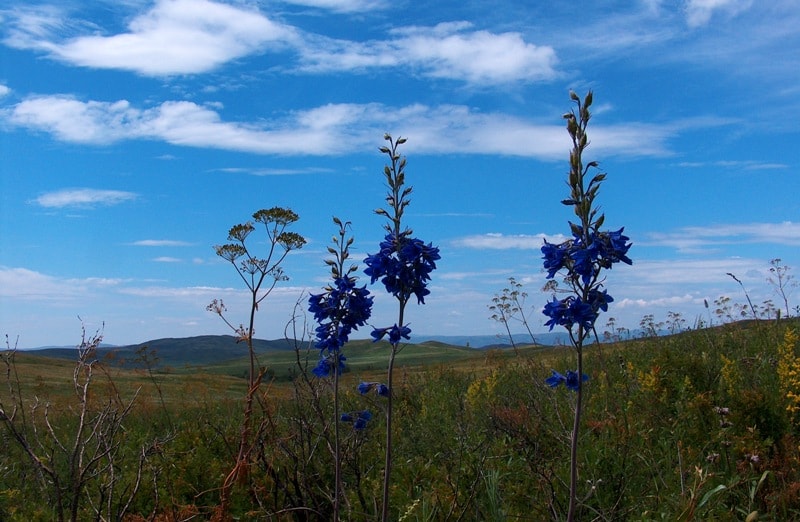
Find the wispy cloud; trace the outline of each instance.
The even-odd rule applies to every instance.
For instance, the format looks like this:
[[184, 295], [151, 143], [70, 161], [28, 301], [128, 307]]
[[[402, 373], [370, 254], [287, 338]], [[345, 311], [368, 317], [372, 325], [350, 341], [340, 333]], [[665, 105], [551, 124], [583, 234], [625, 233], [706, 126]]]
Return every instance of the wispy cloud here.
[[466, 248], [492, 250], [511, 249], [526, 249], [537, 250], [541, 248], [545, 240], [552, 243], [562, 243], [567, 237], [560, 235], [547, 235], [543, 234], [527, 235], [523, 234], [515, 235], [507, 235], [499, 233], [488, 233], [481, 235], [474, 235], [461, 238], [452, 241], [453, 246]]
[[752, 4], [752, 0], [688, 0], [686, 7], [686, 22], [689, 27], [696, 27], [706, 25], [711, 19], [713, 15], [718, 13], [730, 17], [734, 16], [750, 8]]
[[302, 69], [314, 72], [323, 72], [349, 70], [366, 70], [378, 68], [399, 67], [430, 77], [462, 80], [472, 84], [500, 84], [519, 81], [535, 82], [552, 80], [559, 75], [556, 70], [557, 58], [554, 48], [547, 46], [539, 46], [525, 41], [521, 34], [512, 32], [500, 33], [472, 29], [472, 24], [465, 22], [445, 22], [432, 27], [420, 27], [414, 26], [394, 29], [389, 40], [358, 42], [346, 40], [335, 40], [317, 36], [308, 38], [302, 49]]
[[[381, 104], [330, 104], [290, 114], [257, 124], [248, 122], [225, 122], [214, 109], [186, 101], [168, 101], [148, 109], [134, 108], [125, 100], [113, 102], [81, 101], [69, 96], [56, 95], [31, 97], [10, 108], [5, 114], [13, 125], [49, 132], [62, 141], [102, 145], [124, 140], [161, 140], [177, 145], [269, 154], [337, 155], [359, 151], [374, 146], [374, 136], [383, 134], [387, 128], [409, 138], [409, 153], [437, 153], [493, 154], [533, 157], [550, 160], [561, 158], [570, 146], [560, 125], [544, 125], [507, 114], [478, 112], [466, 106], [454, 105], [429, 106], [418, 104], [392, 108]], [[668, 140], [689, 124], [682, 122], [662, 125], [633, 123], [599, 126], [594, 129], [592, 143], [596, 153], [605, 155], [660, 156], [669, 154]], [[706, 125], [720, 125], [716, 120]]]
[[679, 252], [692, 253], [699, 252], [722, 245], [750, 243], [771, 243], [783, 245], [800, 246], [800, 223], [786, 222], [777, 223], [722, 224], [705, 227], [686, 227], [672, 232], [647, 234], [649, 239], [642, 245], [655, 246], [666, 246], [676, 248]]
[[284, 176], [329, 173], [333, 172], [331, 168], [316, 167], [294, 168], [251, 168], [230, 167], [226, 168], [215, 169], [216, 172], [232, 173], [236, 174], [240, 173], [257, 176]]
[[[279, 52], [290, 51], [298, 56], [296, 70], [308, 72], [353, 71], [365, 72], [376, 69], [400, 69], [428, 77], [452, 79], [474, 84], [495, 84], [548, 81], [558, 77], [556, 53], [551, 46], [528, 43], [519, 32], [494, 33], [486, 30], [475, 30], [468, 22], [447, 22], [431, 27], [413, 26], [391, 29], [387, 39], [364, 42], [334, 39], [322, 35], [304, 32], [292, 26], [272, 20], [261, 12], [247, 8], [205, 0], [158, 0], [149, 10], [130, 19], [125, 32], [104, 36], [98, 28], [92, 28], [92, 34], [63, 38], [65, 13], [56, 7], [40, 7], [8, 13], [9, 28], [4, 42], [12, 47], [38, 50], [57, 60], [84, 67], [127, 70], [148, 76], [168, 76], [209, 72], [232, 60], [269, 51]], [[362, 12], [385, 7], [385, 2], [372, 0], [294, 0], [293, 3], [341, 12]]]
[[153, 259], [154, 262], [165, 263], [179, 263], [183, 262], [183, 260], [179, 258], [172, 257], [166, 256], [160, 256], [162, 257], [157, 257]]
[[292, 4], [323, 9], [335, 12], [348, 13], [362, 13], [386, 8], [390, 2], [386, 0], [283, 0], [286, 2]]
[[178, 247], [191, 246], [191, 243], [183, 241], [178, 240], [158, 239], [147, 239], [133, 242], [132, 245], [136, 246], [155, 247]]
[[138, 197], [136, 193], [116, 190], [103, 190], [87, 188], [78, 188], [74, 189], [67, 189], [46, 193], [37, 197], [33, 202], [43, 207], [50, 208], [63, 208], [67, 207], [90, 208], [98, 206], [112, 206], [136, 199]]
[[650, 299], [639, 298], [635, 299], [626, 298], [615, 304], [616, 308], [623, 310], [627, 308], [633, 308], [640, 309], [644, 311], [651, 311], [655, 308], [660, 308], [680, 305], [693, 304], [699, 305], [703, 303], [704, 298], [695, 295], [685, 294], [686, 295], [669, 296]]
[[11, 89], [7, 86], [3, 84], [0, 84], [0, 98], [4, 97], [11, 93]]
[[788, 169], [789, 165], [782, 163], [764, 162], [752, 160], [720, 160], [711, 162], [681, 162], [676, 165], [685, 168], [695, 168], [718, 167], [728, 169], [755, 170], [773, 170]]
[[[762, 260], [756, 260], [744, 258], [710, 258], [708, 259], [676, 259], [651, 261], [647, 260], [636, 261], [631, 267], [626, 267], [609, 275], [620, 281], [624, 279], [626, 285], [644, 288], [657, 286], [670, 287], [681, 284], [687, 284], [697, 288], [711, 284], [727, 283], [731, 281], [728, 272], [738, 274], [743, 277], [747, 274], [757, 272], [762, 269], [766, 270], [766, 262]], [[663, 295], [663, 288], [657, 288], [656, 293]]]
[[8, 298], [10, 303], [16, 300], [27, 301], [46, 301], [56, 303], [65, 302], [74, 302], [86, 300], [87, 292], [115, 287], [123, 284], [125, 280], [119, 279], [94, 277], [77, 279], [73, 278], [60, 278], [25, 268], [0, 266], [0, 297]]

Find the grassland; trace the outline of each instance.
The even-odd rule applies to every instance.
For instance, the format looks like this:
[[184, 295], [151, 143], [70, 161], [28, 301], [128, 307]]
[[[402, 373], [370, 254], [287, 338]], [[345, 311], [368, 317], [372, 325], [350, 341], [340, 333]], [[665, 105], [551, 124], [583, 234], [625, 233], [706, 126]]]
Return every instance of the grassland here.
[[[581, 448], [582, 520], [746, 520], [800, 520], [800, 423], [794, 411], [792, 368], [800, 368], [796, 343], [787, 349], [787, 332], [800, 331], [800, 322], [796, 319], [729, 324], [672, 335], [596, 345], [587, 350], [587, 402]], [[560, 520], [565, 511], [571, 393], [543, 385], [552, 368], [569, 368], [572, 360], [569, 348], [522, 347], [518, 350], [480, 351], [434, 343], [406, 346], [398, 358], [397, 389], [396, 477], [392, 495], [393, 517], [408, 520]], [[120, 430], [88, 437], [87, 455], [96, 448], [95, 441], [106, 440], [115, 450], [103, 456], [81, 484], [76, 519], [175, 520], [214, 519], [219, 513], [219, 486], [233, 463], [248, 361], [243, 358], [212, 365], [174, 367], [153, 371], [98, 364], [94, 369], [87, 419], [98, 419], [102, 411], [115, 411]], [[258, 398], [258, 442], [246, 480], [238, 485], [231, 512], [239, 520], [327, 520], [330, 515], [332, 404], [329, 384], [307, 375], [316, 362], [316, 350], [272, 350], [261, 355], [259, 363], [268, 370]], [[76, 362], [18, 352], [5, 355], [9, 378], [0, 398], [6, 413], [19, 404], [14, 426], [31, 442], [31, 451], [57, 470], [63, 485], [75, 484], [68, 452], [59, 451], [59, 445], [76, 439], [75, 420], [81, 406], [74, 385]], [[364, 432], [343, 432], [347, 520], [373, 520], [379, 495], [381, 454], [381, 398], [356, 394], [353, 387], [362, 380], [382, 380], [386, 365], [386, 346], [357, 340], [346, 347], [349, 370], [342, 378], [343, 410], [369, 409], [377, 414]], [[55, 520], [56, 483], [44, 476], [13, 436], [9, 419], [0, 441], [7, 450], [0, 456], [0, 520]], [[49, 403], [49, 418], [41, 415]]]

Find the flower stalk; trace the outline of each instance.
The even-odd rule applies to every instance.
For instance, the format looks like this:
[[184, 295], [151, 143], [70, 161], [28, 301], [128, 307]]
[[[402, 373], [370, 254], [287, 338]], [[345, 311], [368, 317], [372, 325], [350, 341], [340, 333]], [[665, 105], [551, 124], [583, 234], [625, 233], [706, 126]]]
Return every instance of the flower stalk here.
[[386, 440], [381, 515], [381, 521], [389, 521], [389, 497], [392, 467], [393, 427], [393, 377], [395, 360], [403, 340], [409, 340], [411, 330], [405, 322], [405, 309], [412, 296], [416, 296], [418, 304], [424, 304], [424, 297], [431, 292], [426, 288], [430, 278], [430, 272], [436, 268], [435, 262], [440, 259], [438, 248], [412, 237], [413, 231], [402, 226], [403, 213], [410, 202], [411, 186], [405, 186], [405, 173], [406, 159], [398, 153], [398, 147], [406, 142], [405, 138], [394, 139], [388, 133], [383, 137], [389, 144], [379, 149], [390, 158], [389, 164], [384, 166], [384, 174], [389, 190], [385, 199], [389, 210], [380, 207], [375, 212], [389, 220], [384, 226], [387, 234], [380, 244], [378, 253], [369, 256], [364, 260], [367, 267], [363, 272], [371, 278], [371, 284], [380, 279], [387, 292], [393, 295], [398, 303], [398, 320], [393, 326], [373, 329], [372, 338], [376, 342], [387, 336], [390, 346], [386, 388], [378, 388], [378, 393], [386, 398]]
[[545, 382], [553, 388], [562, 384], [575, 393], [575, 410], [570, 441], [570, 488], [567, 521], [574, 521], [577, 515], [578, 455], [578, 444], [583, 402], [584, 383], [590, 378], [583, 371], [584, 344], [593, 332], [596, 337], [595, 323], [601, 311], [606, 311], [613, 299], [603, 288], [605, 279], [601, 272], [618, 262], [632, 264], [627, 255], [630, 244], [621, 227], [618, 231], [600, 231], [606, 217], [599, 212], [594, 203], [601, 184], [607, 178], [605, 173], [592, 174], [599, 167], [595, 160], [584, 165], [583, 154], [589, 142], [586, 130], [591, 116], [590, 109], [594, 95], [590, 91], [583, 100], [573, 91], [569, 95], [577, 107], [563, 116], [572, 144], [568, 182], [570, 196], [561, 203], [573, 208], [577, 223], [569, 222], [572, 237], [560, 244], [545, 243], [541, 249], [548, 280], [561, 273], [569, 289], [567, 297], [560, 299], [555, 296], [544, 306], [543, 313], [550, 319], [544, 324], [552, 329], [556, 326], [563, 326], [567, 331], [576, 355], [577, 369], [563, 375], [556, 371]]
[[338, 235], [332, 238], [333, 246], [328, 246], [328, 252], [333, 256], [324, 262], [330, 267], [332, 283], [325, 287], [323, 293], [313, 294], [309, 298], [309, 310], [313, 315], [318, 324], [315, 333], [317, 341], [315, 345], [320, 351], [320, 359], [318, 364], [312, 371], [317, 377], [324, 378], [333, 376], [334, 414], [334, 453], [335, 483], [333, 508], [335, 521], [339, 520], [342, 499], [344, 495], [341, 473], [341, 457], [339, 421], [352, 423], [355, 430], [362, 430], [373, 415], [368, 411], [352, 412], [340, 415], [339, 382], [340, 373], [345, 369], [345, 357], [342, 353], [342, 348], [349, 340], [349, 335], [361, 326], [365, 325], [371, 314], [373, 298], [365, 286], [360, 288], [356, 286], [357, 279], [353, 274], [359, 269], [355, 263], [345, 268], [346, 263], [350, 256], [349, 249], [353, 242], [353, 237], [347, 237], [347, 229], [350, 224], [334, 217], [333, 221], [338, 227]]

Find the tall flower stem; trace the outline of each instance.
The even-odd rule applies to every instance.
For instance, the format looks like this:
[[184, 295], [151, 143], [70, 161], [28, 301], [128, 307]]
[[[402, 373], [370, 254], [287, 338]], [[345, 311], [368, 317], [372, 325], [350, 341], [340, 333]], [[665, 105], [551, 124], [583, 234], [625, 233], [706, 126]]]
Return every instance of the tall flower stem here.
[[[401, 223], [403, 212], [409, 201], [407, 197], [411, 192], [411, 187], [403, 190], [405, 158], [401, 158], [397, 151], [398, 146], [406, 141], [402, 137], [395, 141], [389, 137], [390, 148], [382, 148], [381, 151], [390, 155], [390, 165], [385, 167], [384, 172], [387, 177], [390, 192], [386, 199], [391, 209], [392, 213], [389, 217], [391, 225], [386, 228], [397, 238], [401, 237]], [[393, 376], [395, 359], [399, 348], [399, 343], [393, 342], [391, 346], [387, 374], [387, 385], [390, 391], [387, 400], [385, 417], [386, 423], [384, 475], [382, 487], [382, 504], [381, 521], [385, 522], [389, 521], [390, 491], [393, 451]], [[404, 294], [397, 295], [398, 303], [398, 320], [396, 324], [400, 326], [404, 325], [404, 316], [407, 299]], [[399, 249], [399, 240], [395, 249]]]
[[566, 327], [576, 354], [577, 372], [568, 371], [565, 376], [555, 371], [546, 381], [552, 388], [562, 384], [576, 393], [573, 425], [570, 437], [570, 484], [567, 520], [571, 522], [577, 518], [578, 458], [578, 446], [584, 395], [584, 382], [589, 377], [583, 373], [583, 354], [585, 341], [594, 330], [594, 324], [601, 311], [607, 311], [608, 305], [614, 299], [603, 289], [605, 278], [601, 276], [603, 270], [620, 261], [631, 265], [631, 261], [626, 255], [630, 245], [622, 229], [615, 231], [600, 231], [606, 217], [598, 213], [594, 200], [606, 175], [602, 172], [587, 179], [590, 171], [599, 165], [593, 161], [584, 165], [582, 155], [589, 142], [586, 131], [591, 115], [589, 109], [593, 98], [591, 90], [582, 101], [573, 91], [569, 95], [578, 108], [564, 115], [572, 142], [568, 183], [571, 196], [561, 202], [573, 208], [578, 223], [569, 223], [572, 237], [560, 244], [545, 243], [542, 249], [547, 278], [551, 279], [559, 272], [564, 271], [564, 280], [569, 288], [569, 296], [560, 300], [555, 297], [544, 308], [544, 314], [551, 318], [546, 324], [552, 328], [557, 325]]
[[[333, 241], [334, 246], [328, 246], [328, 252], [334, 256], [324, 262], [330, 267], [332, 283], [325, 287], [322, 294], [312, 294], [309, 298], [309, 310], [319, 325], [316, 329], [316, 347], [320, 349], [320, 362], [312, 372], [320, 378], [329, 377], [333, 372], [334, 422], [334, 447], [333, 451], [335, 479], [333, 505], [333, 521], [339, 520], [344, 492], [341, 465], [341, 441], [339, 423], [344, 418], [340, 413], [339, 385], [341, 372], [344, 368], [345, 358], [341, 351], [344, 345], [348, 342], [350, 333], [366, 323], [371, 314], [372, 300], [366, 287], [356, 288], [356, 277], [352, 275], [359, 267], [355, 264], [346, 268], [345, 264], [349, 257], [349, 249], [353, 242], [353, 237], [347, 237], [347, 229], [350, 224], [334, 217], [333, 221], [339, 228], [338, 237], [334, 236]], [[354, 423], [354, 429], [362, 429], [368, 420], [363, 411], [357, 424], [349, 414], [345, 416]]]
[[[570, 442], [570, 489], [568, 515], [568, 521], [572, 522], [575, 518], [577, 506], [578, 466], [578, 452], [579, 432], [581, 423], [583, 396], [584, 387], [580, 379], [576, 395], [575, 412], [574, 414], [573, 425]], [[583, 375], [583, 353], [581, 337], [583, 328], [579, 326], [578, 341], [575, 345], [577, 362], [577, 375]]]
[[[382, 488], [382, 509], [381, 520], [385, 522], [389, 520], [389, 508], [390, 482], [392, 467], [393, 427], [393, 393], [390, 392], [387, 398], [386, 413], [386, 442], [384, 472], [384, 478]], [[398, 351], [398, 343], [392, 343], [391, 348], [387, 373], [387, 385], [389, 390], [393, 390], [393, 375], [395, 359]], [[398, 324], [403, 324], [405, 304], [402, 300], [399, 307]]]
[[393, 375], [396, 356], [401, 349], [400, 344], [403, 339], [410, 339], [410, 328], [404, 323], [406, 306], [412, 295], [417, 297], [418, 303], [424, 304], [424, 296], [428, 294], [427, 285], [432, 270], [436, 268], [435, 262], [440, 258], [438, 248], [411, 237], [413, 231], [402, 226], [402, 215], [410, 201], [411, 187], [405, 186], [405, 171], [406, 159], [398, 153], [398, 147], [407, 141], [403, 138], [394, 139], [388, 134], [383, 137], [390, 145], [379, 148], [381, 152], [389, 156], [391, 162], [384, 167], [384, 174], [389, 191], [385, 199], [389, 209], [380, 208], [375, 211], [378, 215], [386, 217], [389, 222], [383, 226], [388, 233], [380, 244], [379, 252], [365, 259], [366, 268], [365, 273], [370, 276], [372, 283], [380, 279], [387, 291], [395, 297], [398, 303], [398, 320], [393, 326], [375, 329], [372, 333], [373, 340], [378, 341], [388, 335], [391, 346], [387, 374], [386, 398], [386, 438], [385, 459], [382, 494], [381, 520], [385, 522], [389, 520], [391, 474], [393, 462], [392, 454], [393, 440]]
[[[334, 505], [333, 507], [334, 514], [333, 521], [338, 522], [340, 519], [340, 511], [341, 499], [344, 495], [344, 492], [341, 475], [341, 452], [339, 422], [340, 411], [339, 398], [339, 371], [334, 371], [334, 381], [333, 385], [334, 389], [334, 456], [335, 482]], [[334, 353], [334, 367], [338, 369], [341, 361], [339, 352]]]

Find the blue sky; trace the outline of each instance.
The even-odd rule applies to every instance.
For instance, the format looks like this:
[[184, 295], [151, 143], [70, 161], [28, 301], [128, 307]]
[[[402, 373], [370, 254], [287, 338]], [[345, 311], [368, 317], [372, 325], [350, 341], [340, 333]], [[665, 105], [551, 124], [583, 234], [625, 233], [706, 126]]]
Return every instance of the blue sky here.
[[[415, 189], [405, 220], [418, 237], [440, 246], [442, 257], [425, 306], [410, 309], [407, 316], [416, 334], [469, 335], [499, 333], [486, 306], [512, 276], [525, 285], [533, 328], [543, 331], [541, 244], [569, 233], [566, 178], [569, 141], [560, 116], [571, 108], [568, 91], [596, 93], [587, 160], [597, 160], [608, 177], [598, 196], [610, 229], [624, 226], [634, 245], [629, 253], [635, 264], [610, 271], [606, 286], [615, 299], [607, 316], [632, 329], [646, 313], [664, 321], [670, 311], [682, 314], [689, 323], [708, 314], [703, 305], [725, 295], [745, 303], [742, 289], [726, 272], [738, 276], [756, 304], [779, 300], [766, 280], [773, 257], [796, 270], [800, 265], [800, 213], [797, 147], [800, 131], [800, 1], [721, 0], [580, 2], [319, 0], [256, 1], [138, 0], [37, 2], [9, 0], [0, 11], [0, 199], [0, 332], [28, 347], [79, 342], [82, 318], [89, 332], [101, 327], [109, 344], [139, 343], [153, 338], [230, 333], [205, 307], [215, 297], [226, 301], [232, 322], [244, 321], [247, 297], [233, 268], [215, 256], [212, 245], [225, 243], [228, 229], [262, 208], [289, 206], [301, 216], [294, 230], [308, 238], [308, 245], [285, 260], [288, 282], [281, 284], [258, 314], [256, 337], [279, 338], [301, 292], [316, 291], [326, 282], [325, 249], [335, 231], [331, 216], [351, 221], [357, 259], [375, 251], [382, 236], [382, 220], [372, 212], [383, 203], [383, 133], [406, 137], [407, 180]], [[373, 316], [376, 327], [394, 322], [393, 301], [379, 294]], [[800, 300], [799, 289], [789, 297], [792, 307]]]

